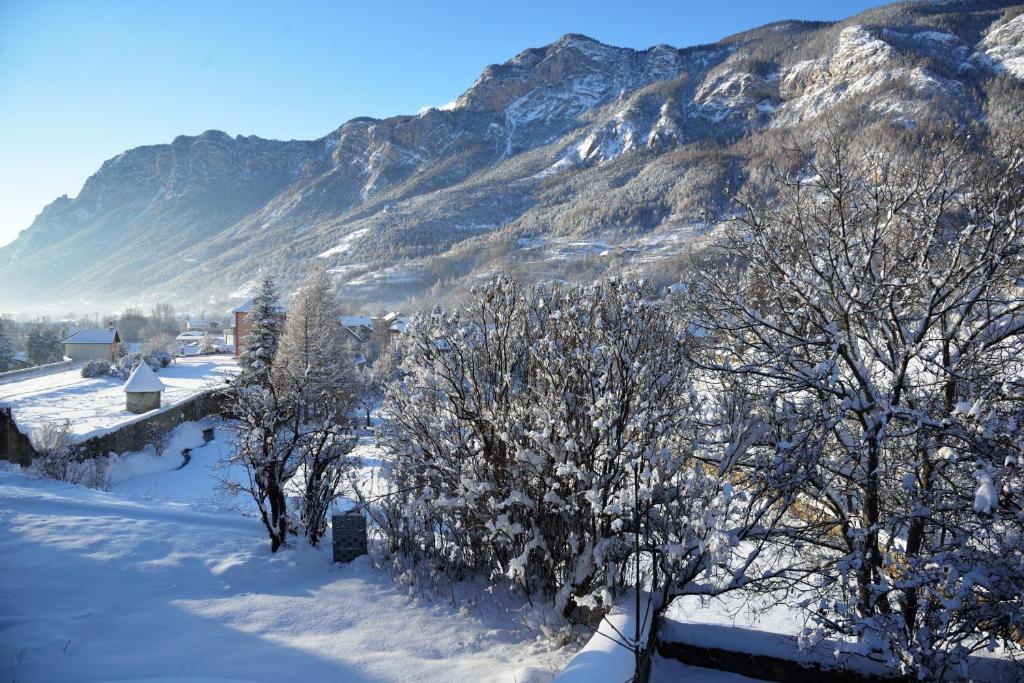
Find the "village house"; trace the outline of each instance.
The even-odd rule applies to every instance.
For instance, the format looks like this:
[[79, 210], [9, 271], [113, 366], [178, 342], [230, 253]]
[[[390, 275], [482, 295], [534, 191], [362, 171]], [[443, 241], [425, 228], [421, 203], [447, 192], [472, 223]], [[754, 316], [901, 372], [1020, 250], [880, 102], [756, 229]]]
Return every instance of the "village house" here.
[[381, 337], [394, 336], [404, 332], [409, 317], [399, 312], [394, 311], [380, 316], [374, 316], [372, 319], [373, 331]]
[[362, 343], [369, 339], [373, 333], [373, 322], [370, 316], [348, 315], [341, 316], [341, 324], [347, 330], [357, 343]]
[[117, 347], [121, 340], [116, 329], [110, 328], [106, 329], [82, 329], [64, 340], [64, 355], [76, 361], [99, 360], [114, 361], [116, 354]]

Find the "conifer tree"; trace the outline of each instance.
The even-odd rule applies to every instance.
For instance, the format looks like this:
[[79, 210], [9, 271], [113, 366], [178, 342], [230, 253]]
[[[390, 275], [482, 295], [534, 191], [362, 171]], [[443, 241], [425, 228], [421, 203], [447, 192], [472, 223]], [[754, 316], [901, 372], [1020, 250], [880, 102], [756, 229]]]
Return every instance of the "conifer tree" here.
[[245, 349], [240, 356], [239, 363], [241, 370], [239, 382], [243, 384], [268, 384], [281, 333], [281, 308], [278, 294], [273, 279], [269, 277], [262, 281], [252, 306], [245, 319], [250, 331], [243, 339]]
[[5, 333], [3, 320], [0, 320], [0, 372], [4, 372], [12, 369], [14, 358], [14, 348], [10, 339]]

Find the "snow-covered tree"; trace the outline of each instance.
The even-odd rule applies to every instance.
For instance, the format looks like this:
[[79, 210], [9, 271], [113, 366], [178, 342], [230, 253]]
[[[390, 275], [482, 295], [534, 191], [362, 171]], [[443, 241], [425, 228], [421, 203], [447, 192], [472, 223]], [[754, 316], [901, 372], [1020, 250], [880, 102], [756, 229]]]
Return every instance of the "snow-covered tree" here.
[[26, 344], [26, 349], [29, 362], [33, 365], [41, 365], [60, 361], [63, 357], [63, 345], [61, 337], [55, 329], [47, 326], [35, 326], [29, 333]]
[[[272, 324], [264, 324], [259, 334], [253, 333], [264, 349], [275, 349], [274, 353], [254, 353], [252, 374], [243, 373], [229, 392], [229, 413], [237, 418], [238, 445], [234, 459], [249, 472], [248, 492], [256, 502], [271, 539], [272, 550], [276, 551], [293, 531], [301, 530], [310, 544], [317, 545], [325, 533], [330, 507], [339, 496], [353, 461], [348, 457], [354, 445], [348, 414], [353, 404], [352, 370], [331, 282], [324, 270], [315, 270], [299, 291], [278, 345]], [[273, 296], [258, 296], [253, 309], [253, 323], [277, 318], [277, 306]], [[288, 512], [288, 487], [298, 498], [298, 509], [294, 517]]]
[[339, 496], [352, 462], [348, 456], [354, 445], [349, 414], [355, 404], [356, 396], [355, 370], [345, 331], [341, 323], [341, 312], [335, 301], [335, 285], [323, 266], [317, 266], [307, 277], [298, 291], [282, 335], [273, 373], [273, 380], [282, 392], [290, 392], [293, 404], [300, 414], [299, 424], [304, 433], [301, 474], [303, 478], [300, 518], [307, 540], [315, 546], [325, 532], [330, 507]]
[[248, 333], [244, 338], [245, 350], [240, 354], [239, 363], [241, 370], [239, 381], [245, 384], [268, 384], [281, 333], [281, 307], [274, 280], [268, 277], [261, 281], [251, 309], [246, 315], [245, 320], [248, 327]]
[[262, 521], [269, 534], [273, 553], [286, 544], [295, 524], [288, 512], [287, 487], [290, 480], [296, 475], [302, 462], [301, 448], [303, 436], [297, 413], [290, 401], [290, 391], [281, 396], [273, 383], [250, 382], [237, 381], [225, 394], [226, 412], [232, 416], [236, 440], [229, 459], [232, 464], [240, 465], [247, 474], [247, 482], [228, 482], [229, 489], [245, 491], [255, 502]]
[[10, 338], [8, 337], [4, 328], [4, 321], [0, 318], [0, 372], [4, 372], [12, 369], [14, 361], [15, 350]]
[[381, 347], [380, 351], [372, 366], [363, 365], [357, 369], [355, 376], [357, 387], [357, 402], [364, 415], [366, 428], [371, 426], [371, 412], [383, 401], [385, 386], [397, 378], [397, 359], [394, 342], [389, 342]]
[[1024, 511], [1019, 464], [1023, 441], [1018, 426], [1024, 415], [1024, 292], [1024, 210], [1021, 153], [1005, 157], [965, 149], [959, 144], [919, 138], [909, 149], [890, 143], [884, 148], [857, 145], [830, 131], [810, 150], [795, 150], [794, 173], [778, 179], [776, 201], [740, 198], [745, 214], [721, 243], [712, 264], [686, 287], [687, 315], [706, 338], [694, 362], [710, 375], [738, 386], [765, 427], [751, 449], [764, 473], [800, 490], [781, 543], [814, 565], [814, 580], [801, 587], [819, 627], [808, 639], [837, 634], [858, 639], [863, 653], [928, 679], [964, 675], [965, 655], [997, 643], [1018, 654], [1024, 616]]
[[347, 344], [347, 334], [341, 323], [341, 312], [335, 301], [335, 286], [330, 276], [321, 265], [313, 270], [300, 287], [285, 324], [275, 359], [275, 377], [280, 377], [286, 382], [301, 381], [303, 394], [309, 403], [306, 409], [316, 414], [327, 411], [345, 411], [354, 404], [355, 387], [353, 377], [354, 367], [350, 350]]

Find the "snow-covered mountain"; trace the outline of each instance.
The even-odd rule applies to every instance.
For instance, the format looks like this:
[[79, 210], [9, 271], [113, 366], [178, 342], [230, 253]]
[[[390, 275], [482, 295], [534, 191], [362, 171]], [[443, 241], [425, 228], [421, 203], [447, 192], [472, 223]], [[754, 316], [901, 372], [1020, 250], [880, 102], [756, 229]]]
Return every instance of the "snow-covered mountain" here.
[[24, 311], [48, 305], [61, 312], [159, 300], [220, 307], [242, 297], [261, 271], [276, 275], [290, 285], [317, 259], [330, 265], [346, 298], [393, 302], [442, 282], [449, 288], [503, 266], [536, 276], [595, 275], [612, 268], [649, 269], [662, 265], [730, 210], [722, 189], [754, 182], [766, 156], [794, 131], [818, 125], [826, 115], [856, 120], [858, 126], [970, 126], [987, 116], [996, 93], [1014, 92], [1024, 75], [1024, 5], [991, 1], [907, 3], [885, 6], [836, 23], [781, 22], [726, 38], [718, 43], [681, 49], [660, 45], [641, 51], [610, 46], [584, 36], [568, 34], [549, 46], [525, 50], [504, 64], [489, 66], [455, 102], [410, 116], [353, 119], [319, 140], [283, 142], [209, 132], [163, 144], [132, 149], [104, 163], [73, 200], [63, 196], [47, 206], [15, 242], [0, 250], [0, 308]]

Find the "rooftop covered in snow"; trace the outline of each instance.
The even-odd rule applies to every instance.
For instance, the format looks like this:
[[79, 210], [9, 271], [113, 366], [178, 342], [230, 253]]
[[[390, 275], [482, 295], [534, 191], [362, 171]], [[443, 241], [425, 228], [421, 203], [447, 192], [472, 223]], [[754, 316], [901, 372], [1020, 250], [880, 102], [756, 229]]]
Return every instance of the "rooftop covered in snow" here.
[[84, 329], [77, 332], [64, 340], [64, 344], [105, 344], [118, 343], [121, 341], [116, 329], [109, 328], [107, 329]]

